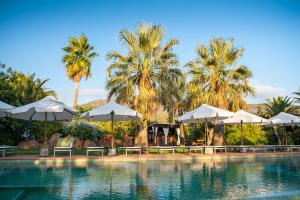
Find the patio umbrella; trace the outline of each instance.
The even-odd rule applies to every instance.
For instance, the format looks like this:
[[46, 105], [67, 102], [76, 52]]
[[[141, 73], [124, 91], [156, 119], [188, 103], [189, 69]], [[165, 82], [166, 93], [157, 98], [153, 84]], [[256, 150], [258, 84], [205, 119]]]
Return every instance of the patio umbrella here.
[[1, 101], [0, 102], [0, 118], [5, 117], [7, 117], [10, 110], [14, 108], [14, 107], [8, 104]]
[[207, 105], [208, 104], [202, 104], [202, 105], [194, 110], [191, 111], [186, 113], [183, 115], [177, 118], [178, 121], [185, 123], [190, 123], [205, 122], [205, 143], [207, 143], [207, 139], [208, 121], [214, 121], [226, 119], [226, 118], [234, 116], [234, 113], [226, 110]]
[[77, 111], [72, 108], [67, 106], [63, 103], [55, 100], [49, 97], [45, 97], [45, 98], [35, 102], [15, 108], [10, 111], [11, 115], [10, 117], [18, 119], [29, 120], [40, 121], [44, 121], [44, 148], [47, 149], [47, 137], [48, 125], [48, 121], [53, 121], [68, 120], [74, 117], [77, 113]]
[[[121, 121], [134, 120], [138, 119], [142, 117], [142, 115], [136, 111], [116, 103], [107, 103], [107, 104], [100, 106], [97, 107], [89, 111], [82, 114], [81, 116], [82, 118], [89, 119], [97, 121], [111, 121], [111, 133], [113, 136], [114, 128], [114, 122], [117, 121]], [[114, 145], [113, 137], [111, 142], [112, 150]]]
[[[298, 117], [294, 115], [283, 112], [280, 112], [278, 115], [274, 116], [269, 119], [268, 120], [268, 124], [267, 122], [266, 126], [273, 126], [275, 130], [276, 125], [277, 126], [280, 126], [284, 127], [289, 126], [300, 125], [300, 117]], [[287, 143], [287, 138], [286, 139], [286, 145]], [[285, 132], [285, 137], [287, 137]]]
[[235, 113], [234, 112], [234, 116], [217, 122], [219, 124], [240, 124], [241, 132], [241, 143], [243, 146], [243, 124], [256, 124], [267, 123], [268, 121], [268, 120], [250, 113], [246, 112], [242, 110], [240, 110]]

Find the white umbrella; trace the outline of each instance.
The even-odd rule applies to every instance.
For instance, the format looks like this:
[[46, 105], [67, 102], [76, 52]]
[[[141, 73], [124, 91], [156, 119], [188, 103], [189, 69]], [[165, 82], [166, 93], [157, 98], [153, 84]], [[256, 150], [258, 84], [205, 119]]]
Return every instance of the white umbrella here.
[[183, 115], [177, 118], [178, 121], [185, 123], [190, 123], [205, 122], [205, 140], [206, 142], [207, 134], [207, 128], [208, 130], [207, 123], [209, 121], [213, 121], [225, 119], [229, 117], [235, 116], [234, 115], [234, 113], [229, 111], [211, 106], [210, 106], [206, 104], [202, 104], [202, 105], [194, 110], [191, 111], [186, 113]]
[[256, 124], [267, 123], [268, 121], [268, 120], [253, 114], [246, 112], [242, 110], [240, 110], [235, 113], [234, 112], [234, 116], [217, 122], [219, 124], [240, 124], [241, 128], [241, 143], [243, 146], [243, 124]]
[[47, 146], [47, 122], [50, 121], [68, 120], [74, 117], [77, 113], [77, 111], [72, 108], [67, 106], [63, 103], [55, 100], [49, 97], [45, 97], [45, 98], [35, 102], [22, 106], [16, 108], [11, 110], [11, 115], [10, 117], [18, 119], [29, 120], [40, 121], [45, 121], [44, 144], [45, 149]]
[[300, 117], [283, 112], [280, 112], [278, 115], [274, 116], [269, 119], [268, 120], [269, 123], [267, 125], [284, 126], [295, 125], [300, 124]]
[[[300, 125], [300, 117], [283, 112], [281, 112], [277, 115], [272, 117], [273, 118], [268, 119], [269, 122], [265, 125], [268, 126], [274, 126], [274, 130], [276, 134], [276, 126], [284, 126], [282, 127], [289, 126]], [[286, 143], [287, 145], [287, 136], [285, 131], [284, 136], [285, 134]], [[278, 139], [280, 142], [279, 136]]]
[[[142, 117], [142, 115], [136, 111], [116, 103], [107, 103], [107, 104], [100, 106], [97, 107], [89, 111], [82, 114], [81, 117], [87, 119], [91, 119], [97, 121], [111, 121], [112, 125], [111, 130], [113, 135], [114, 127], [114, 122], [117, 121], [121, 121], [134, 120], [138, 119]], [[114, 142], [112, 138], [112, 148], [113, 149]]]
[[10, 110], [14, 108], [14, 107], [8, 104], [1, 101], [0, 102], [0, 118], [3, 117], [7, 117]]
[[199, 122], [212, 121], [226, 119], [226, 118], [234, 116], [234, 113], [229, 111], [211, 106], [210, 106], [206, 104], [202, 104], [202, 105], [194, 110], [191, 111], [186, 113], [183, 115], [177, 118], [178, 121], [185, 123], [192, 123]]

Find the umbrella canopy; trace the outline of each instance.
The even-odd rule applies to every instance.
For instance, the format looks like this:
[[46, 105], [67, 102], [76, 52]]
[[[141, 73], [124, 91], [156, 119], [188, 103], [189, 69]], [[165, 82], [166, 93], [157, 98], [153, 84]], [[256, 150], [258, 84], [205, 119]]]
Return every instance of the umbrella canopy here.
[[101, 106], [99, 106], [89, 111], [82, 114], [81, 117], [87, 119], [92, 119], [96, 121], [111, 121], [112, 117], [112, 113], [114, 121], [122, 121], [133, 120], [138, 119], [142, 117], [142, 115], [136, 111], [116, 103], [109, 103]]
[[250, 113], [246, 112], [242, 110], [238, 110], [240, 111], [235, 112], [233, 117], [228, 118], [217, 122], [217, 124], [240, 124], [241, 132], [241, 143], [243, 146], [244, 142], [243, 144], [244, 137], [243, 124], [254, 124], [267, 123], [268, 121], [268, 120]]
[[299, 125], [300, 123], [300, 117], [283, 112], [281, 112], [277, 115], [272, 117], [273, 118], [268, 119], [269, 123], [266, 125], [282, 126]]
[[188, 112], [181, 116], [176, 119], [179, 121], [185, 123], [203, 122], [206, 121], [219, 120], [226, 119], [226, 118], [234, 116], [234, 113], [229, 111], [211, 106], [210, 106], [206, 104], [202, 104], [201, 106], [192, 111]]
[[6, 117], [10, 110], [14, 108], [14, 107], [8, 104], [1, 101], [0, 102], [0, 117]]
[[238, 110], [240, 111], [235, 112], [233, 117], [228, 118], [217, 122], [217, 124], [241, 124], [239, 123], [248, 124], [252, 124], [267, 123], [268, 121], [268, 120], [253, 114], [247, 112], [242, 110]]
[[74, 117], [77, 113], [77, 111], [72, 108], [67, 106], [63, 103], [55, 100], [49, 97], [45, 97], [45, 98], [35, 102], [22, 106], [16, 108], [11, 110], [11, 117], [13, 118], [26, 120], [43, 121], [51, 121], [68, 120]]
[[[114, 121], [121, 121], [134, 120], [138, 119], [142, 117], [142, 115], [136, 111], [116, 103], [107, 103], [109, 104], [102, 105], [82, 114], [81, 117], [87, 119], [91, 119], [97, 121], [111, 121], [111, 132], [113, 136], [114, 128]], [[112, 150], [114, 146], [114, 142], [112, 138], [111, 144]]]

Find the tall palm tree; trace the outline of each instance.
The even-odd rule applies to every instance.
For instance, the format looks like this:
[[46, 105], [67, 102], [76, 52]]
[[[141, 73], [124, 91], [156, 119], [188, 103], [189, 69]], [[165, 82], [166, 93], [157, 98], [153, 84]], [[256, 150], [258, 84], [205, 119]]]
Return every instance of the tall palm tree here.
[[189, 69], [188, 73], [191, 77], [191, 79], [188, 83], [189, 94], [191, 104], [190, 107], [200, 106], [198, 105], [205, 102], [214, 106], [235, 111], [246, 106], [246, 103], [244, 97], [248, 95], [254, 95], [254, 89], [249, 84], [249, 80], [252, 76], [252, 72], [244, 65], [240, 65], [236, 66], [237, 60], [243, 55], [244, 49], [242, 48], [235, 48], [233, 45], [233, 39], [225, 40], [222, 38], [212, 38], [210, 42], [209, 46], [199, 45], [197, 49], [198, 58], [193, 60], [186, 64]]
[[280, 97], [267, 98], [266, 101], [268, 102], [263, 105], [262, 115], [268, 118], [276, 115], [280, 113], [280, 112], [284, 112], [292, 114], [296, 114], [298, 108], [294, 107], [294, 102], [292, 98], [285, 96], [287, 97], [282, 97], [278, 96]]
[[106, 87], [108, 91], [108, 98], [109, 100], [113, 98], [120, 103], [124, 103], [143, 114], [144, 118], [143, 128], [139, 135], [138, 143], [141, 145], [147, 145], [147, 133], [145, 124], [150, 118], [153, 113], [158, 110], [163, 95], [166, 95], [161, 91], [166, 91], [166, 86], [171, 87], [173, 81], [178, 81], [182, 76], [181, 71], [175, 67], [178, 63], [176, 54], [173, 51], [173, 47], [179, 42], [175, 39], [170, 39], [164, 44], [162, 44], [164, 33], [164, 31], [161, 26], [146, 24], [139, 24], [135, 33], [131, 32], [127, 29], [120, 31], [120, 36], [121, 40], [125, 45], [127, 49], [127, 53], [125, 55], [115, 51], [108, 53], [107, 58], [112, 62], [108, 68], [108, 79], [106, 83]]
[[87, 38], [83, 33], [78, 39], [72, 36], [69, 40], [69, 45], [63, 48], [65, 54], [63, 57], [63, 62], [64, 62], [67, 74], [67, 77], [74, 81], [75, 86], [74, 101], [73, 106], [76, 110], [77, 106], [78, 96], [78, 91], [79, 83], [84, 76], [87, 79], [91, 77], [91, 67], [93, 60], [98, 54], [94, 51], [94, 47], [89, 44]]

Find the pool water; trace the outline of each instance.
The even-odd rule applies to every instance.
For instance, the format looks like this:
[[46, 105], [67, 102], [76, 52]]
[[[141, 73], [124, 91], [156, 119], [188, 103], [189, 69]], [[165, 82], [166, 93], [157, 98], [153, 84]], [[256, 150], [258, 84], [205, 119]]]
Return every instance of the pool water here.
[[64, 162], [60, 161], [0, 161], [0, 199], [29, 199], [27, 200], [44, 199], [267, 199], [300, 199], [300, 156], [287, 156], [285, 157], [270, 157], [231, 159], [225, 159], [216, 161], [210, 160], [156, 161], [123, 162], [75, 161]]

